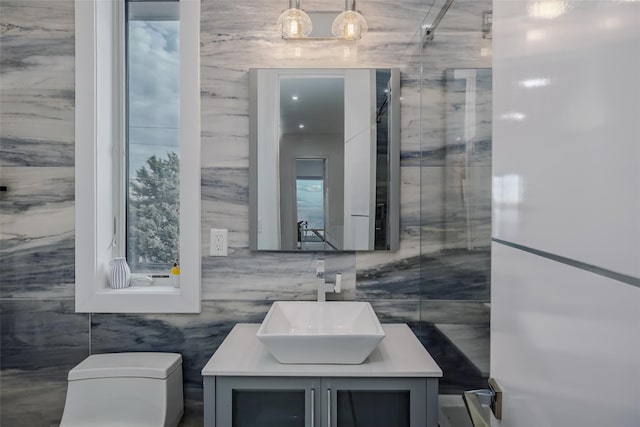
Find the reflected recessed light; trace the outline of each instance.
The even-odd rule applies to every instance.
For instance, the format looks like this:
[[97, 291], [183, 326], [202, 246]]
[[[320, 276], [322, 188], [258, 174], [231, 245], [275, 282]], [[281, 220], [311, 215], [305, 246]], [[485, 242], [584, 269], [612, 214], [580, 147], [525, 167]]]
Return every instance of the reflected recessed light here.
[[297, 101], [299, 99], [297, 95], [292, 95], [291, 98], [292, 100]]
[[502, 119], [506, 120], [521, 121], [525, 119], [525, 114], [518, 112], [511, 112], [500, 115]]
[[302, 129], [306, 126], [302, 123], [301, 123], [297, 126], [301, 129]]
[[520, 87], [529, 88], [534, 88], [546, 86], [550, 84], [550, 79], [548, 78], [532, 78], [534, 79], [529, 79], [520, 81], [519, 84]]
[[542, 30], [530, 30], [532, 31], [527, 31], [526, 36], [526, 40], [532, 42], [542, 40], [546, 38], [546, 33]]

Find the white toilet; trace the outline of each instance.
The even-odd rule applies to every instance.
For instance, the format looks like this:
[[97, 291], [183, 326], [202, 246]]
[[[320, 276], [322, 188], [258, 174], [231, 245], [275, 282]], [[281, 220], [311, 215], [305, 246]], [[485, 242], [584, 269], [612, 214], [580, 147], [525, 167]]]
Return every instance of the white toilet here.
[[116, 353], [93, 355], [84, 360], [69, 372], [67, 393], [63, 416], [60, 427], [107, 427], [116, 426], [139, 427], [176, 427], [183, 414], [182, 358], [180, 354], [172, 353], [152, 353]]

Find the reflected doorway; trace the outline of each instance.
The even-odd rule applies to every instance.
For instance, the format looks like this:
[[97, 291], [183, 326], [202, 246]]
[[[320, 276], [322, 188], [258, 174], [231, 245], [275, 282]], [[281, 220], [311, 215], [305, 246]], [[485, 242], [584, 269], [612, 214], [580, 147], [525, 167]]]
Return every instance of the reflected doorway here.
[[301, 250], [324, 250], [327, 246], [325, 230], [325, 220], [327, 209], [327, 203], [325, 179], [326, 159], [296, 159], [296, 210], [297, 232], [297, 248]]

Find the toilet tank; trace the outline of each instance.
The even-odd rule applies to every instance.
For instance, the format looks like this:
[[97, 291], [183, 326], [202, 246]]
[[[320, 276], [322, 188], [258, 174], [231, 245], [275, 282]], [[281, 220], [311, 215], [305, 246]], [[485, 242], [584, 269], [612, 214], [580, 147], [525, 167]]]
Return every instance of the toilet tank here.
[[69, 372], [67, 394], [61, 427], [88, 427], [95, 426], [108, 427], [112, 425], [136, 427], [176, 427], [183, 413], [182, 357], [179, 353], [110, 353], [90, 356]]

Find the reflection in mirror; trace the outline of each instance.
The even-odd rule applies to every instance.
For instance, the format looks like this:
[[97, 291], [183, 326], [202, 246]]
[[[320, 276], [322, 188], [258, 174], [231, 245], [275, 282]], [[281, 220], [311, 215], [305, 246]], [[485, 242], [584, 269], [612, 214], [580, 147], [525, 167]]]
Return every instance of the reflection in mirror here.
[[330, 245], [325, 238], [325, 196], [324, 192], [325, 168], [325, 159], [296, 159], [296, 195], [297, 217], [297, 248], [303, 250], [327, 250], [326, 245]]
[[394, 250], [398, 248], [399, 110], [399, 72], [394, 69], [254, 69], [250, 71], [250, 140], [250, 248], [256, 250], [311, 251]]

